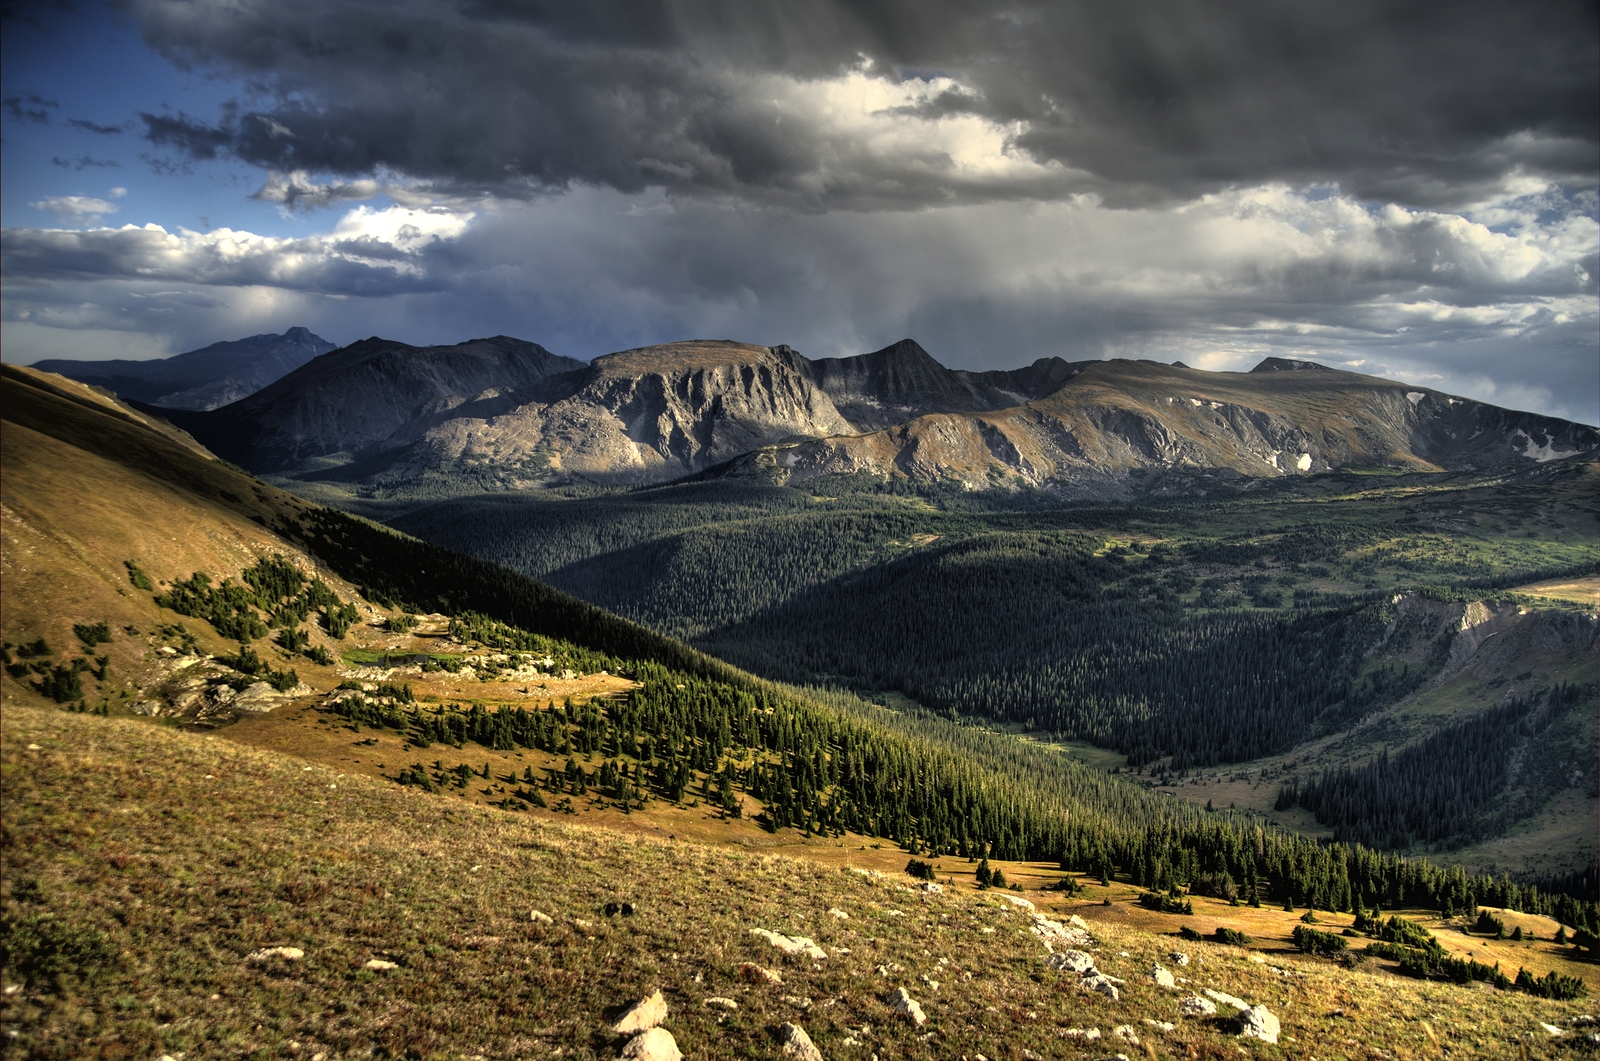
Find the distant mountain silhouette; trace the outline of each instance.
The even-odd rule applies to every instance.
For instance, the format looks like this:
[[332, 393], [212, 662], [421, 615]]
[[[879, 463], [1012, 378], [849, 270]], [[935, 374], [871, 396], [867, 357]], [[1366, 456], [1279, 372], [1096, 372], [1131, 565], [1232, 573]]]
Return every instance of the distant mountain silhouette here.
[[52, 359], [38, 362], [31, 367], [109, 389], [123, 398], [170, 409], [211, 410], [248, 396], [336, 346], [301, 327], [292, 327], [281, 335], [266, 333], [238, 340], [222, 342], [168, 358], [143, 361], [121, 360], [95, 361]]

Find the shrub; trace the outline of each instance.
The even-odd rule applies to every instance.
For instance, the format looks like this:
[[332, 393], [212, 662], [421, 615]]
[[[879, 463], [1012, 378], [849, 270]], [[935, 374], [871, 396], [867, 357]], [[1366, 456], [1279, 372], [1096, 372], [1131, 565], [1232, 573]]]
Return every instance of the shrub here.
[[1348, 949], [1347, 940], [1341, 936], [1300, 925], [1295, 928], [1292, 937], [1295, 946], [1303, 952], [1323, 956], [1334, 956]]
[[1244, 946], [1251, 942], [1251, 938], [1242, 932], [1231, 928], [1220, 926], [1215, 931], [1214, 935], [1217, 942], [1237, 946]]
[[1194, 941], [1201, 941], [1204, 937], [1199, 931], [1190, 926], [1185, 925], [1180, 927], [1179, 934], [1182, 939]]
[[146, 591], [153, 591], [154, 587], [152, 582], [148, 576], [138, 565], [136, 561], [128, 560], [123, 563], [127, 570], [131, 582], [136, 588]]
[[1156, 893], [1142, 893], [1139, 898], [1140, 905], [1157, 912], [1193, 915], [1192, 901], [1178, 897]]
[[912, 858], [906, 865], [905, 872], [913, 878], [930, 881], [935, 877], [934, 868], [931, 863]]
[[107, 622], [102, 621], [94, 624], [74, 624], [73, 629], [75, 634], [85, 647], [92, 650], [96, 645], [111, 642], [112, 638]]

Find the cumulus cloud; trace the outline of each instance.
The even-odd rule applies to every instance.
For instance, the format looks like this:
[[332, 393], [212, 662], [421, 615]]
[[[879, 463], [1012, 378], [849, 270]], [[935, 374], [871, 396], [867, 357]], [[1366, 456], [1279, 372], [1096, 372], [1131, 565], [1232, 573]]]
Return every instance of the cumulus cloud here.
[[277, 203], [287, 212], [316, 210], [344, 202], [372, 199], [379, 194], [380, 186], [376, 180], [332, 181], [319, 184], [304, 170], [286, 174], [275, 172], [270, 173], [262, 187], [250, 197], [255, 200]]
[[[349, 212], [326, 234], [296, 239], [269, 237], [222, 227], [203, 233], [182, 229], [174, 233], [154, 224], [85, 230], [7, 229], [0, 241], [0, 259], [8, 285], [41, 285], [55, 282], [92, 280], [167, 281], [227, 287], [260, 286], [338, 295], [390, 295], [436, 288], [440, 281], [429, 274], [425, 256], [439, 242], [457, 238], [470, 222], [472, 215], [397, 207], [379, 210], [363, 206]], [[109, 211], [114, 205], [97, 200]]]
[[60, 196], [47, 198], [29, 203], [34, 209], [51, 213], [65, 223], [91, 223], [99, 221], [105, 215], [118, 212], [118, 208], [115, 204], [104, 199], [81, 196]]
[[878, 207], [1022, 197], [1057, 198], [1089, 190], [1122, 205], [1190, 197], [1236, 184], [1335, 182], [1360, 197], [1456, 208], [1520, 174], [1592, 186], [1597, 139], [1592, 95], [1600, 62], [1589, 7], [1578, 0], [1545, 0], [1513, 9], [1492, 0], [1433, 0], [1399, 10], [1379, 0], [1215, 4], [1021, 1], [1002, 8], [944, 0], [855, 4], [837, 0], [773, 0], [733, 6], [702, 0], [618, 0], [579, 16], [555, 7], [486, 0], [457, 6], [426, 0], [381, 5], [252, 0], [203, 8], [178, 0], [137, 0], [132, 5], [148, 42], [177, 62], [252, 79], [276, 95], [266, 106], [217, 116], [144, 115], [149, 139], [202, 159], [225, 151], [268, 168], [362, 175], [379, 168], [513, 193], [586, 181], [632, 192], [654, 184], [689, 194], [730, 194], [762, 202]]

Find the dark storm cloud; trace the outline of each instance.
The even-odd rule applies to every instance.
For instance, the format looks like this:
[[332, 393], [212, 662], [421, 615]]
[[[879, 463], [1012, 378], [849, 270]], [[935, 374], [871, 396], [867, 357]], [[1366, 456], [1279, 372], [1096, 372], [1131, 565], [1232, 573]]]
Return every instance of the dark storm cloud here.
[[[177, 62], [249, 79], [271, 102], [212, 120], [145, 115], [150, 139], [200, 159], [225, 151], [267, 168], [359, 175], [380, 169], [511, 194], [587, 182], [633, 192], [649, 186], [801, 205], [899, 206], [1096, 192], [1115, 205], [1182, 199], [1231, 184], [1331, 182], [1360, 197], [1448, 207], [1478, 200], [1517, 172], [1580, 187], [1595, 183], [1600, 52], [1592, 3], [1575, 0], [1386, 3], [1369, 0], [1198, 2], [973, 3], [611, 0], [580, 5], [504, 0], [376, 5], [266, 0], [211, 6], [165, 0], [134, 0], [146, 41]], [[953, 116], [979, 116], [1004, 135], [1005, 147], [1037, 169], [974, 174], [939, 143], [908, 147], [885, 122], [933, 122]], [[818, 99], [819, 86], [855, 71], [883, 80], [950, 78], [859, 127], [839, 120], [839, 98]]]

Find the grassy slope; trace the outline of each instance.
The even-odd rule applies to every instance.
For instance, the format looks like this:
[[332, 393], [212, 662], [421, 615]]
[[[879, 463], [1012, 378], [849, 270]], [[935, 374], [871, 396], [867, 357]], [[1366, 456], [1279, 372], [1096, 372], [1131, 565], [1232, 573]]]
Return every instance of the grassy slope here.
[[[1129, 981], [1120, 1003], [1077, 991], [1043, 967], [1044, 949], [992, 893], [925, 896], [896, 884], [801, 861], [545, 823], [142, 722], [80, 716], [8, 704], [0, 723], [4, 789], [3, 901], [13, 949], [28, 938], [74, 944], [83, 960], [61, 959], [56, 975], [4, 988], [7, 1057], [303, 1057], [614, 1056], [617, 1042], [603, 1029], [607, 1014], [659, 986], [672, 1007], [667, 1026], [694, 1058], [772, 1057], [772, 1029], [785, 1020], [801, 1021], [829, 1058], [1018, 1056], [1025, 1047], [1053, 1057], [1105, 1056], [1065, 1036], [1066, 1029], [1133, 1025], [1161, 1057], [1239, 1057], [1227, 1028], [1178, 1016], [1175, 996], [1140, 976], [1177, 943], [1139, 928], [1142, 912], [1118, 903], [1098, 925], [1104, 969]], [[1212, 986], [1267, 1005], [1285, 1021], [1280, 1047], [1245, 1044], [1248, 1057], [1365, 1057], [1375, 1042], [1396, 1056], [1432, 1056], [1436, 1037], [1454, 1057], [1565, 1056], [1536, 1022], [1561, 1023], [1583, 1006], [1403, 980], [1274, 952], [1261, 964], [1235, 948], [1189, 942], [1191, 986]], [[758, 927], [816, 938], [831, 954], [821, 963], [786, 961], [748, 930]], [[925, 1005], [930, 1023], [920, 1032], [893, 1018], [881, 996], [902, 984]], [[737, 974], [743, 960], [779, 969], [783, 987], [754, 986]], [[303, 948], [303, 961], [247, 964], [245, 955], [271, 945]], [[600, 908], [613, 899], [637, 903], [637, 917], [608, 919]], [[1165, 1037], [1141, 1022], [1148, 1017], [1178, 1025]], [[704, 1006], [707, 997], [734, 998], [736, 1012]], [[389, 973], [361, 969], [373, 957], [397, 963]], [[555, 919], [548, 927], [530, 921], [532, 908]]]

